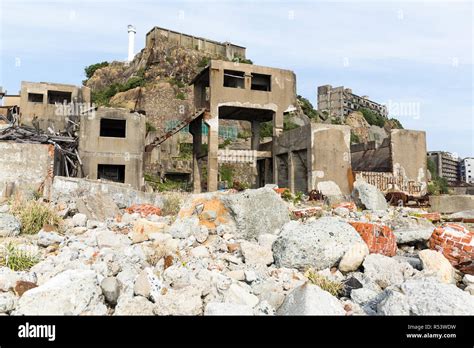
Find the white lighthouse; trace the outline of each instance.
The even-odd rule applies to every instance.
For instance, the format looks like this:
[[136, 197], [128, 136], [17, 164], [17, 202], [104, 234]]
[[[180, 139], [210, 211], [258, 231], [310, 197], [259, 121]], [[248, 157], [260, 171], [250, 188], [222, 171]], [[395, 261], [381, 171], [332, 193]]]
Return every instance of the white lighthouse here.
[[128, 62], [130, 62], [133, 60], [134, 56], [134, 43], [135, 39], [136, 29], [133, 25], [128, 25]]

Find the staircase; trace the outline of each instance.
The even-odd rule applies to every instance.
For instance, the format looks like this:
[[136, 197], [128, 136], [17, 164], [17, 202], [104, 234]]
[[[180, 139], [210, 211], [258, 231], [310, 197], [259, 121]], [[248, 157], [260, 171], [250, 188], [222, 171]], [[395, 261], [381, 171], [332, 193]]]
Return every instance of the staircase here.
[[152, 150], [155, 147], [159, 145], [169, 138], [177, 133], [182, 129], [188, 125], [194, 120], [202, 115], [206, 110], [205, 108], [199, 108], [195, 113], [190, 116], [187, 117], [180, 122], [174, 127], [168, 131], [164, 134], [157, 137], [149, 144], [145, 147], [145, 151], [148, 152]]

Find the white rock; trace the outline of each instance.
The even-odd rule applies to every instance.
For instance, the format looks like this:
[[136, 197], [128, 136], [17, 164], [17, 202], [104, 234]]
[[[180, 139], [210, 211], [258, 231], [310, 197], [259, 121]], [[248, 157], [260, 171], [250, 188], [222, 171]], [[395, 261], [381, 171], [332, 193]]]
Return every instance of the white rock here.
[[194, 235], [196, 239], [199, 243], [203, 243], [207, 240], [209, 235], [209, 231], [207, 227], [203, 226], [199, 226], [201, 227], [195, 231], [194, 234]]
[[363, 180], [356, 180], [354, 183], [354, 189], [352, 195], [357, 205], [364, 207], [369, 210], [384, 210], [388, 209], [388, 205], [383, 194], [373, 185], [369, 184]]
[[6, 237], [17, 236], [20, 232], [21, 228], [21, 224], [19, 220], [14, 217], [13, 215], [5, 213], [0, 213], [0, 237]]
[[13, 293], [9, 292], [5, 292], [7, 293], [0, 293], [0, 314], [3, 313], [7, 313], [11, 311], [15, 308], [16, 304], [16, 298]]
[[45, 247], [56, 244], [60, 244], [64, 239], [64, 237], [54, 232], [45, 232], [44, 230], [40, 230], [38, 234], [38, 242], [37, 240], [38, 245]]
[[368, 247], [366, 243], [356, 243], [345, 253], [341, 260], [339, 264], [339, 270], [343, 272], [349, 272], [357, 270], [364, 260], [369, 253]]
[[113, 305], [115, 305], [116, 304], [120, 294], [120, 282], [114, 277], [107, 277], [102, 280], [101, 285], [102, 292], [107, 302]]
[[273, 245], [273, 254], [276, 266], [281, 267], [295, 268], [302, 271], [309, 267], [319, 270], [331, 267], [338, 263], [346, 252], [356, 243], [363, 243], [362, 238], [352, 226], [336, 217], [325, 217], [312, 221], [304, 223], [297, 221], [291, 221], [284, 226], [278, 238]]
[[85, 214], [77, 213], [72, 218], [72, 220], [74, 227], [85, 227], [87, 224], [87, 217]]
[[123, 297], [121, 296], [118, 301], [118, 303], [115, 309], [114, 315], [121, 315], [125, 316], [130, 315], [152, 315], [155, 313], [153, 312], [155, 305], [151, 302], [142, 296], [130, 297]]
[[12, 289], [13, 289], [16, 284], [17, 281], [20, 280], [20, 276], [14, 271], [7, 267], [0, 267], [0, 291], [2, 291], [6, 292]]
[[246, 282], [250, 283], [256, 281], [257, 279], [257, 275], [255, 271], [251, 270], [247, 270], [243, 273], [245, 273], [245, 278]]
[[277, 311], [277, 315], [345, 315], [345, 311], [338, 299], [322, 289], [318, 286], [307, 283], [294, 289], [286, 296], [285, 300], [281, 306]]
[[118, 248], [130, 245], [132, 241], [125, 235], [114, 232], [112, 231], [106, 230], [104, 231], [97, 232], [96, 239], [97, 244], [99, 248], [109, 247], [110, 248]]
[[253, 315], [253, 308], [247, 305], [243, 305], [232, 303], [225, 303], [211, 302], [206, 305], [204, 315], [215, 315], [219, 316], [224, 315]]
[[423, 273], [430, 274], [434, 274], [441, 282], [446, 283], [456, 283], [455, 276], [455, 270], [452, 266], [450, 262], [446, 259], [442, 253], [428, 249], [420, 251], [418, 255], [421, 261], [423, 269]]
[[237, 304], [245, 305], [249, 306], [253, 308], [257, 305], [259, 301], [258, 297], [250, 293], [249, 288], [240, 282], [232, 284], [226, 292], [224, 296], [225, 302]]
[[191, 256], [195, 257], [196, 258], [206, 258], [210, 256], [209, 253], [208, 249], [204, 246], [200, 246], [193, 248], [190, 252]]
[[470, 285], [474, 285], [474, 275], [465, 274], [463, 279], [463, 283], [468, 286]]
[[400, 284], [407, 278], [415, 275], [417, 271], [406, 262], [399, 262], [392, 258], [378, 254], [371, 254], [365, 257], [363, 264], [364, 270], [364, 274], [372, 280], [383, 289], [389, 286]]
[[201, 315], [203, 311], [203, 305], [201, 297], [202, 293], [201, 290], [193, 286], [189, 286], [178, 290], [169, 289], [163, 294], [155, 299], [156, 306], [154, 310], [154, 314], [159, 315]]
[[257, 265], [259, 264], [268, 265], [274, 262], [273, 253], [271, 249], [266, 247], [261, 246], [247, 241], [243, 241], [240, 245], [242, 254], [244, 258], [246, 264], [250, 264]]
[[106, 314], [106, 308], [101, 299], [102, 292], [96, 275], [93, 271], [85, 270], [68, 270], [51, 279], [42, 285], [25, 292], [18, 302], [18, 305], [14, 314], [19, 315], [76, 315], [83, 314], [102, 315]]

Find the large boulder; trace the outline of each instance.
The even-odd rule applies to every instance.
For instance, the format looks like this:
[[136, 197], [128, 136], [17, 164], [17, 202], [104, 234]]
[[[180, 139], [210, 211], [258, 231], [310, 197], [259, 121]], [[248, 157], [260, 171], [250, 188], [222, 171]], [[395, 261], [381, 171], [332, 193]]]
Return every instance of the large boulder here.
[[440, 281], [444, 283], [456, 283], [455, 274], [455, 270], [452, 266], [450, 262], [444, 257], [442, 253], [428, 249], [420, 251], [418, 255], [421, 261], [424, 273], [429, 274], [435, 275], [438, 279]]
[[369, 254], [363, 262], [364, 274], [383, 289], [389, 286], [400, 284], [407, 278], [413, 276], [417, 271], [410, 265], [406, 262], [400, 262], [395, 259], [379, 254]]
[[356, 180], [354, 183], [354, 187], [352, 195], [357, 205], [363, 208], [370, 210], [384, 210], [388, 209], [388, 205], [382, 192], [378, 190], [375, 186], [368, 183], [362, 180]]
[[277, 311], [277, 315], [345, 315], [345, 311], [342, 305], [337, 298], [315, 285], [308, 283], [306, 283], [292, 290], [286, 297], [284, 302]]
[[474, 297], [467, 292], [461, 290], [454, 285], [450, 284], [441, 283], [436, 279], [432, 277], [426, 277], [424, 278], [410, 279], [402, 284], [399, 291], [387, 291], [387, 296], [378, 305], [378, 310], [379, 314], [388, 315], [474, 315]]
[[32, 289], [24, 293], [20, 299], [18, 305], [14, 314], [19, 315], [78, 315], [82, 314], [101, 315], [106, 314], [106, 307], [102, 300], [102, 292], [95, 272], [88, 270], [68, 270], [56, 276], [40, 286]]
[[77, 198], [76, 203], [77, 209], [80, 213], [85, 215], [88, 220], [104, 221], [108, 218], [114, 218], [119, 215], [120, 215], [120, 211], [117, 205], [109, 195], [99, 193], [87, 195]]
[[273, 253], [276, 266], [281, 267], [295, 268], [303, 270], [309, 267], [319, 270], [331, 267], [338, 263], [346, 252], [350, 250], [355, 243], [365, 243], [354, 228], [348, 224], [334, 217], [324, 217], [317, 220], [304, 223], [297, 221], [291, 221], [284, 226], [279, 236], [273, 245]]
[[5, 213], [0, 213], [0, 237], [6, 237], [17, 236], [20, 232], [21, 228], [21, 224], [13, 215]]
[[237, 229], [236, 232], [236, 237], [249, 240], [253, 239], [257, 239], [259, 235], [267, 233], [272, 234], [278, 233], [282, 226], [289, 221], [289, 213], [287, 205], [275, 191], [266, 187], [255, 190], [247, 190], [238, 194], [228, 195], [223, 195], [221, 199], [235, 221]]
[[426, 219], [413, 217], [398, 217], [387, 221], [387, 223], [396, 237], [398, 244], [405, 244], [421, 242], [426, 242], [430, 237], [435, 227], [432, 222]]

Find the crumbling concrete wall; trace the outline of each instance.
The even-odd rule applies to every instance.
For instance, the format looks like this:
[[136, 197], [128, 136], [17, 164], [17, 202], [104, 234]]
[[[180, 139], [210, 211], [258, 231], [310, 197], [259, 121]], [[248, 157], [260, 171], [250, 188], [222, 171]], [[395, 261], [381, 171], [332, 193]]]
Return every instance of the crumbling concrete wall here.
[[276, 160], [274, 164], [277, 179], [276, 183], [281, 187], [287, 187], [294, 192], [300, 191], [305, 192], [316, 190], [322, 191], [326, 195], [340, 195], [351, 194], [351, 182], [350, 178], [352, 173], [350, 159], [350, 128], [347, 126], [315, 124], [311, 124], [285, 132], [275, 139], [274, 156]]
[[155, 27], [146, 34], [146, 47], [149, 48], [153, 47], [154, 42], [160, 38], [164, 38], [178, 46], [190, 49], [194, 49], [208, 53], [218, 57], [224, 57], [231, 60], [235, 57], [245, 58], [246, 48], [227, 42], [219, 42], [178, 32], [163, 28]]
[[312, 149], [311, 162], [312, 164], [310, 177], [312, 189], [316, 189], [327, 195], [350, 194], [352, 190], [352, 175], [350, 145], [350, 126], [333, 125], [311, 124], [311, 135]]
[[414, 196], [422, 196], [426, 194], [427, 190], [426, 133], [421, 131], [398, 129], [391, 130], [389, 138], [385, 139], [380, 147], [376, 148], [373, 143], [365, 144], [359, 144], [351, 146], [352, 154], [352, 164], [356, 179], [362, 179], [378, 188], [385, 193], [391, 191], [401, 191]]
[[454, 213], [462, 211], [470, 210], [474, 210], [474, 195], [442, 195], [438, 196], [430, 196], [429, 201], [431, 207], [431, 211], [443, 213], [447, 214]]
[[52, 180], [55, 161], [55, 153], [53, 145], [23, 143], [9, 142], [0, 142], [0, 197], [8, 197], [14, 192], [31, 190], [40, 191], [48, 196]]
[[[20, 100], [20, 122], [25, 125], [32, 126], [35, 115], [38, 119], [39, 128], [46, 131], [49, 126], [57, 131], [63, 131], [68, 127], [67, 116], [73, 116], [79, 117], [80, 108], [87, 109], [91, 101], [91, 92], [89, 88], [84, 86], [81, 87], [67, 84], [51, 83], [39, 82], [41, 83], [22, 81], [21, 85]], [[61, 106], [56, 104], [50, 94], [55, 92], [70, 93], [70, 98], [69, 103], [72, 102], [77, 105], [71, 109], [64, 106], [64, 98], [59, 98]]]
[[[144, 188], [143, 165], [143, 156], [144, 152], [146, 128], [145, 123], [145, 116], [137, 113], [130, 113], [127, 109], [109, 108], [99, 108], [96, 112], [94, 117], [84, 117], [81, 122], [79, 144], [79, 151], [83, 164], [84, 176], [94, 180], [99, 178], [99, 165], [106, 165], [125, 166], [123, 182], [137, 189]], [[101, 119], [111, 120], [121, 120], [125, 121], [125, 137], [101, 136]]]

